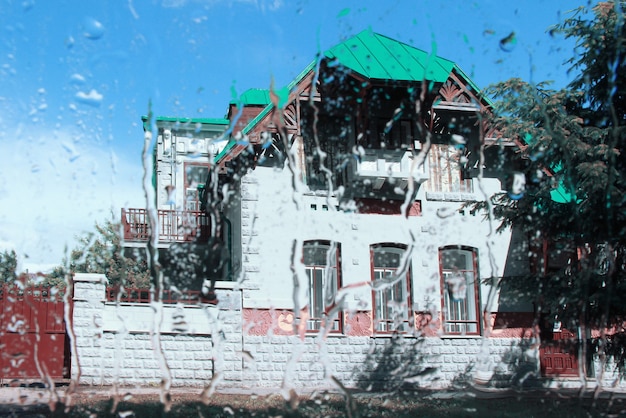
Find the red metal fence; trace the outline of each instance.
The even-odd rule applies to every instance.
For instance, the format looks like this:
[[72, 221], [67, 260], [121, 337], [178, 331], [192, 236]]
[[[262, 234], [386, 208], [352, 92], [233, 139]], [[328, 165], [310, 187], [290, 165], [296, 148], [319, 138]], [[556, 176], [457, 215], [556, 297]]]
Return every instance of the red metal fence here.
[[69, 378], [70, 353], [64, 318], [64, 306], [62, 294], [57, 293], [46, 287], [29, 287], [25, 288], [15, 285], [5, 285], [0, 285], [0, 379], [35, 379], [44, 380], [48, 377], [52, 379]]
[[[157, 210], [157, 214], [159, 229], [158, 242], [206, 242], [210, 235], [210, 224], [209, 219], [203, 211], [197, 211]], [[148, 215], [148, 210], [132, 208], [130, 209], [122, 209], [121, 217], [123, 226], [124, 236], [124, 240], [129, 242], [138, 241], [148, 241], [150, 238], [150, 225]]]
[[[126, 287], [122, 288], [118, 286], [114, 287], [108, 287], [106, 292], [107, 302], [134, 303], [149, 303], [152, 301], [153, 295], [151, 290], [131, 287]], [[177, 291], [169, 289], [162, 290], [162, 302], [168, 304], [182, 303], [189, 304], [196, 304], [199, 299], [200, 291], [193, 291], [189, 290], [183, 291]]]

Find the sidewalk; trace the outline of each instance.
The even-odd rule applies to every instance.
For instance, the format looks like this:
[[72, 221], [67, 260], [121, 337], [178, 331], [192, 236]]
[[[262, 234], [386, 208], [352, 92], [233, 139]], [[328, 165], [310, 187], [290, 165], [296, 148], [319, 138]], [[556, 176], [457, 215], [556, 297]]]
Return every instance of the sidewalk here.
[[[571, 387], [537, 387], [521, 389], [484, 387], [478, 386], [454, 390], [427, 390], [415, 391], [420, 396], [443, 399], [458, 398], [460, 394], [471, 398], [486, 399], [500, 399], [514, 397], [525, 397], [532, 399], [552, 397], [569, 398], [581, 398], [589, 399], [595, 396], [599, 399], [626, 399], [626, 392], [622, 389], [604, 388], [596, 395], [594, 382], [589, 382], [586, 390], [582, 392], [578, 389]], [[55, 387], [51, 389], [39, 387], [18, 387], [0, 386], [0, 417], [4, 416], [45, 414], [50, 411], [50, 407], [60, 402], [64, 404], [68, 401], [69, 385]], [[71, 395], [71, 405], [90, 403], [111, 399], [116, 395], [123, 399], [130, 397], [141, 400], [160, 401], [161, 387], [143, 387], [79, 386]], [[269, 389], [251, 390], [232, 388], [225, 388], [216, 390], [216, 396], [275, 396], [282, 397], [281, 389]], [[175, 387], [170, 390], [170, 394], [173, 399], [182, 398], [187, 401], [201, 400], [202, 387]], [[351, 392], [355, 398], [384, 398], [393, 394], [389, 393]], [[298, 395], [305, 396], [314, 394], [303, 389], [297, 389]]]

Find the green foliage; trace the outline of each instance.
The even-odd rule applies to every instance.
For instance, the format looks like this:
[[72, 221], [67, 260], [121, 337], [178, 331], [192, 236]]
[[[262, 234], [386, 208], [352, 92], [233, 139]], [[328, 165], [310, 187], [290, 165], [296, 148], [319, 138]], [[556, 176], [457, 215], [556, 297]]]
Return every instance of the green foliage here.
[[145, 259], [139, 255], [135, 257], [130, 257], [124, 254], [121, 239], [120, 224], [107, 221], [103, 225], [95, 224], [95, 232], [90, 232], [79, 238], [80, 246], [71, 252], [69, 264], [70, 271], [81, 273], [98, 273], [105, 274], [109, 281], [109, 285], [121, 285], [132, 287], [147, 288], [150, 284], [150, 274]]
[[42, 281], [41, 281], [40, 285], [46, 287], [56, 287], [59, 289], [64, 289], [67, 283], [66, 280], [67, 270], [62, 266], [56, 266], [50, 273], [46, 274]]
[[[504, 137], [516, 139], [523, 145], [523, 154], [526, 158], [526, 192], [523, 198], [517, 200], [506, 194], [493, 197], [495, 215], [503, 222], [500, 228], [514, 226], [528, 235], [531, 246], [531, 262], [536, 266], [525, 280], [516, 282], [519, 291], [533, 295], [538, 306], [553, 318], [558, 317], [565, 327], [603, 328], [613, 325], [621, 326], [626, 314], [626, 275], [626, 32], [624, 21], [626, 2], [600, 2], [590, 10], [585, 7], [579, 8], [552, 32], [576, 40], [577, 51], [568, 62], [577, 76], [567, 89], [553, 90], [545, 83], [533, 85], [518, 79], [512, 79], [493, 86], [489, 93], [498, 100], [492, 121]], [[559, 202], [554, 199], [557, 193], [566, 197]], [[551, 243], [547, 249], [542, 247], [545, 241]], [[549, 260], [561, 258], [551, 266]]]
[[17, 276], [17, 256], [14, 250], [1, 252], [0, 255], [0, 284], [7, 283], [11, 282], [15, 280]]
[[586, 92], [577, 105], [586, 118], [588, 123], [597, 126], [612, 126], [623, 125], [626, 117], [626, 78], [624, 74], [626, 70], [626, 1], [617, 1], [599, 2], [591, 11], [586, 7], [582, 6], [576, 9], [571, 17], [555, 28], [556, 32], [576, 41], [576, 54], [567, 62], [577, 75], [569, 87]]

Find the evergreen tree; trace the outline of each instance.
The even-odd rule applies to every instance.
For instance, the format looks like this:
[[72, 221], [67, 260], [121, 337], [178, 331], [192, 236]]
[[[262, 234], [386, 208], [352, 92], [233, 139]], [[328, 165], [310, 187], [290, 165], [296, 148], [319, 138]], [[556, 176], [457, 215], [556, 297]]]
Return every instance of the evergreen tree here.
[[17, 276], [17, 265], [18, 263], [17, 256], [14, 250], [10, 251], [6, 250], [0, 254], [0, 284], [9, 283], [13, 282]]
[[[606, 351], [616, 356], [623, 372], [625, 345], [619, 343], [626, 311], [626, 223], [626, 26], [624, 21], [626, 1], [599, 3], [590, 10], [582, 6], [552, 32], [576, 40], [576, 54], [568, 61], [576, 76], [568, 88], [560, 91], [550, 90], [547, 84], [532, 85], [515, 78], [496, 85], [489, 92], [498, 100], [492, 121], [505, 137], [519, 139], [527, 160], [525, 172], [527, 189], [524, 195], [505, 194], [494, 197], [494, 214], [502, 220], [501, 227], [512, 226], [526, 233], [531, 243], [531, 262], [535, 267], [524, 280], [516, 280], [518, 290], [531, 295], [539, 309], [571, 330], [580, 329], [588, 337], [592, 328], [602, 331], [611, 326], [617, 326], [619, 333], [612, 337], [600, 339], [598, 345], [601, 354]], [[550, 264], [549, 259], [560, 259], [560, 263]]]

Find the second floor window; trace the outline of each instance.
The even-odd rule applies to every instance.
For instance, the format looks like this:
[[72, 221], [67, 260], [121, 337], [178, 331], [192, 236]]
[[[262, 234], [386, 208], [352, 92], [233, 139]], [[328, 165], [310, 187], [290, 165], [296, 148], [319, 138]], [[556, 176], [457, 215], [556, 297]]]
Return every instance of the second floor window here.
[[411, 278], [410, 267], [404, 263], [405, 259], [406, 246], [398, 244], [379, 244], [371, 246], [371, 256], [372, 280], [374, 285], [373, 296], [373, 302], [374, 330], [378, 332], [391, 332], [395, 331], [404, 332], [408, 331], [412, 320], [410, 289], [411, 289]]
[[432, 192], [455, 193], [472, 193], [472, 188], [471, 179], [464, 178], [461, 163], [461, 158], [463, 155], [463, 150], [459, 149], [447, 144], [437, 144], [432, 144], [428, 153], [429, 173], [429, 179], [424, 185], [427, 191]]
[[337, 332], [341, 331], [341, 311], [334, 314], [329, 312], [335, 301], [335, 297], [340, 286], [340, 248], [339, 244], [326, 241], [306, 241], [303, 246], [303, 260], [308, 281], [307, 331], [318, 331], [324, 326], [328, 330]]
[[204, 187], [208, 177], [209, 167], [209, 163], [185, 163], [185, 203], [184, 210], [189, 211], [200, 211], [200, 205], [198, 189], [200, 187]]

